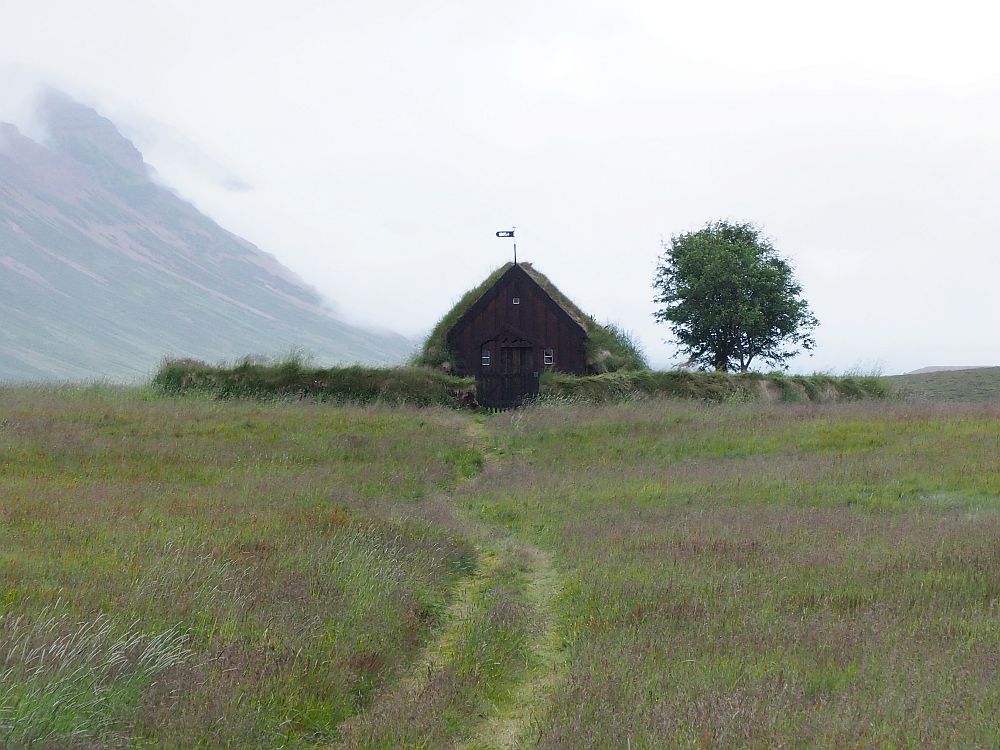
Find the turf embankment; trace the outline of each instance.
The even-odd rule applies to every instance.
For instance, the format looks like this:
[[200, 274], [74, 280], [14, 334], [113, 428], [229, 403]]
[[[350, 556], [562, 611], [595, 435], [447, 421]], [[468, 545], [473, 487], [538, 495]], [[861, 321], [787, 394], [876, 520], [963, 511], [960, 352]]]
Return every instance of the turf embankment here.
[[474, 380], [450, 376], [438, 370], [423, 367], [373, 368], [358, 366], [322, 368], [309, 367], [296, 357], [275, 363], [245, 361], [231, 366], [213, 365], [191, 360], [178, 360], [165, 362], [154, 377], [152, 385], [170, 394], [201, 393], [220, 398], [279, 399], [302, 399], [358, 404], [371, 403], [458, 406], [468, 403], [474, 398]]
[[[457, 378], [427, 367], [381, 368], [348, 367], [338, 368], [309, 368], [297, 359], [276, 363], [243, 362], [232, 366], [215, 366], [188, 360], [166, 362], [155, 376], [152, 384], [168, 394], [200, 393], [219, 398], [282, 399], [304, 399], [358, 404], [375, 403], [448, 406], [457, 408], [475, 406], [475, 384], [471, 378]], [[886, 397], [890, 391], [878, 377], [855, 376], [837, 377], [823, 375], [801, 376], [638, 370], [579, 377], [552, 373], [543, 373], [540, 386], [541, 399], [593, 403], [623, 402], [650, 397], [684, 398], [711, 401], [742, 401], [759, 400], [794, 402], [803, 401], [822, 402]]]
[[593, 403], [613, 403], [651, 397], [683, 398], [710, 401], [748, 401], [759, 400], [793, 402], [811, 401], [816, 402], [885, 398], [890, 391], [877, 377], [861, 376], [834, 377], [825, 375], [793, 376], [778, 374], [761, 375], [756, 373], [738, 374], [679, 371], [643, 371], [621, 372], [579, 377], [550, 373], [543, 375], [540, 391], [542, 398]]

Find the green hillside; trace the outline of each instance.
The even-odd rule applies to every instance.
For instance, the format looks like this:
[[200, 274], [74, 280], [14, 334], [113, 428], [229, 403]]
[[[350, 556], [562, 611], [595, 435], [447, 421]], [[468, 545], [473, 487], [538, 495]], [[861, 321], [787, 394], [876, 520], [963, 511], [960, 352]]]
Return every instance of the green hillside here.
[[965, 370], [935, 372], [886, 377], [885, 381], [897, 396], [910, 400], [966, 402], [1000, 401], [1000, 366]]

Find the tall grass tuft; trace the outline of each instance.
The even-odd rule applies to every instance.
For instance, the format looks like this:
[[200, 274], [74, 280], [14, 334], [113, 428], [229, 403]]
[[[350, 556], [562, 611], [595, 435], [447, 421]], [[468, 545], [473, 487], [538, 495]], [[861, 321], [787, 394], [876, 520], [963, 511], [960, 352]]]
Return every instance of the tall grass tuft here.
[[587, 340], [587, 358], [597, 372], [640, 371], [649, 370], [648, 360], [635, 334], [615, 322], [608, 322], [601, 326], [594, 325]]
[[164, 670], [188, 660], [187, 633], [175, 627], [155, 634], [143, 632], [134, 621], [122, 628], [104, 613], [90, 620], [72, 622], [68, 613], [55, 606], [42, 611], [39, 617], [30, 621], [23, 616], [0, 616], [0, 744], [4, 747], [30, 747], [60, 739], [97, 737], [112, 730], [125, 711], [136, 703], [142, 690]]

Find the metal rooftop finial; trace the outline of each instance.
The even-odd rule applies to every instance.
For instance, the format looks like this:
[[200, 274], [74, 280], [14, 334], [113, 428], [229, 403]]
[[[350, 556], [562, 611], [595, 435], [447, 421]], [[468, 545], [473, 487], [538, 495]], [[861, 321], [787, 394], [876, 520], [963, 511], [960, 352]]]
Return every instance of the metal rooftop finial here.
[[516, 240], [515, 233], [516, 227], [513, 227], [509, 230], [501, 230], [496, 232], [496, 236], [503, 238], [508, 237], [513, 239], [513, 248], [514, 264], [517, 265], [517, 259]]

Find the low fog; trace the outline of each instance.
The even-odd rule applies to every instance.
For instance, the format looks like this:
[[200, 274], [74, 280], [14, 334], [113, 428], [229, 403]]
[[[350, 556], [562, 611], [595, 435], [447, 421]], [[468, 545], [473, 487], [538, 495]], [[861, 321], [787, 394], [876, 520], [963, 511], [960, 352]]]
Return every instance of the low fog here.
[[510, 257], [510, 244], [493, 233], [517, 225], [519, 258], [532, 261], [588, 313], [635, 331], [656, 366], [672, 363], [667, 329], [654, 323], [651, 284], [661, 241], [720, 217], [756, 223], [792, 262], [820, 323], [815, 356], [794, 359], [792, 370], [903, 372], [927, 365], [999, 365], [995, 287], [1000, 274], [996, 237], [1000, 235], [1000, 62], [993, 45], [998, 13], [983, 4], [845, 3], [824, 7], [799, 3], [508, 3], [452, 3], [186, 2], [160, 3], [7, 0], [0, 35], [0, 116], [40, 141], [45, 137], [30, 104], [39, 86], [54, 86], [97, 108], [135, 142], [163, 181], [229, 229], [269, 251], [327, 296], [345, 319], [420, 337], [469, 288]]

